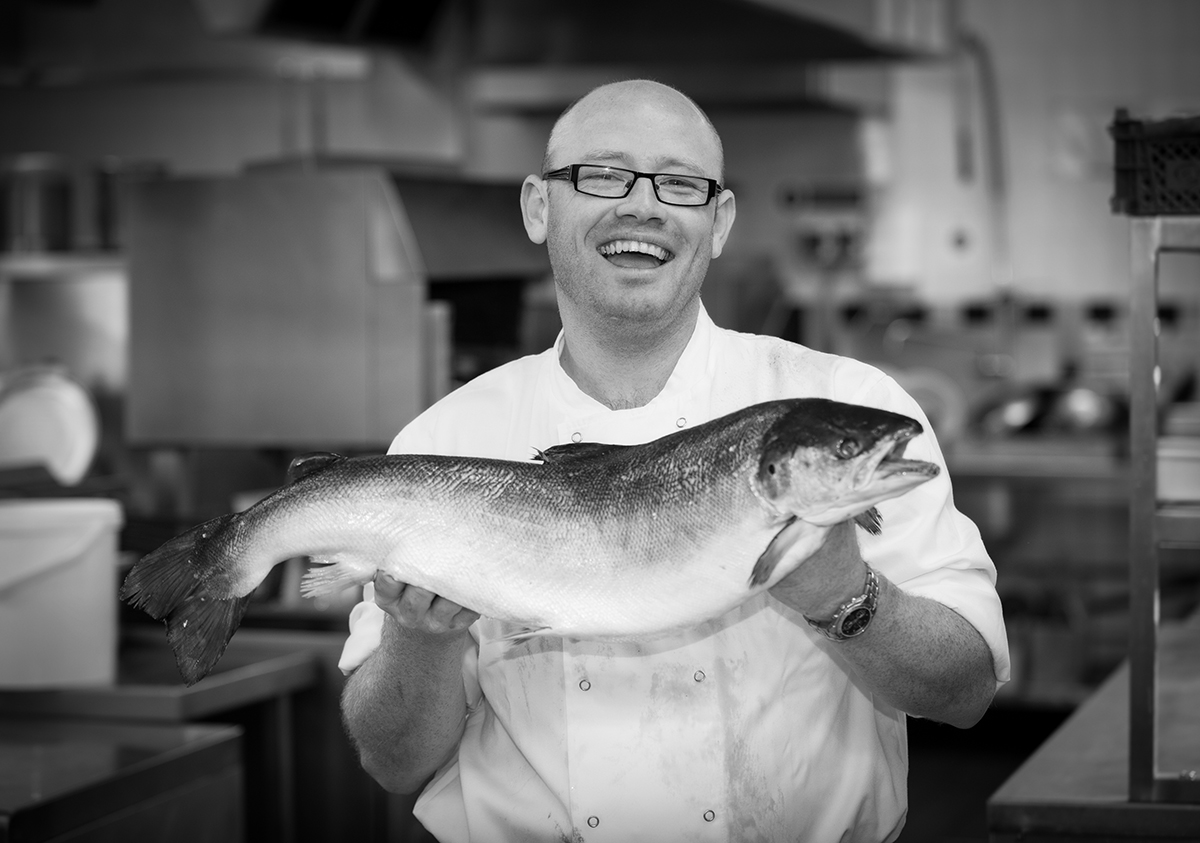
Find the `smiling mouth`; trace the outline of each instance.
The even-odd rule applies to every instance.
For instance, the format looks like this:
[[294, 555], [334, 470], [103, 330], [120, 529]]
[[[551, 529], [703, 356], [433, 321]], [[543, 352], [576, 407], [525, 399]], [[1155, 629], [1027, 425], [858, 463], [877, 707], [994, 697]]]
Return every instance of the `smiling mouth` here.
[[670, 261], [675, 256], [670, 251], [660, 246], [643, 241], [631, 240], [616, 240], [604, 244], [598, 248], [599, 253], [611, 262], [620, 266], [630, 268], [656, 267]]

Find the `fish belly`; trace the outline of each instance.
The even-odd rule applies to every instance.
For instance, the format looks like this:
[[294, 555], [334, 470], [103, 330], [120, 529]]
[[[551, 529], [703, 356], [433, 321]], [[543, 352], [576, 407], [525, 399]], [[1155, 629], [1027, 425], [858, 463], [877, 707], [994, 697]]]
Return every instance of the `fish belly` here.
[[719, 525], [710, 518], [679, 519], [663, 513], [638, 525], [619, 519], [524, 519], [484, 512], [439, 528], [426, 517], [409, 517], [391, 538], [392, 551], [377, 566], [399, 580], [420, 586], [489, 617], [552, 634], [568, 636], [638, 636], [692, 625], [725, 613], [759, 590], [749, 585], [750, 572], [779, 527], [762, 517], [730, 518], [727, 510]]

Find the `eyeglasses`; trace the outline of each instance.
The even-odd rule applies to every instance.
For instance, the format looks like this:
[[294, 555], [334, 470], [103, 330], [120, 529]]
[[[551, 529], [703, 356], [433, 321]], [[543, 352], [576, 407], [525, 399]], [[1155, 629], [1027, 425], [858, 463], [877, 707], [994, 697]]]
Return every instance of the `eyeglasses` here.
[[680, 206], [706, 206], [715, 195], [724, 189], [717, 181], [702, 177], [676, 174], [639, 172], [627, 169], [594, 164], [572, 164], [562, 168], [544, 173], [542, 179], [570, 181], [577, 192], [592, 196], [607, 198], [622, 198], [629, 195], [638, 178], [646, 178], [651, 181], [657, 199], [664, 204]]

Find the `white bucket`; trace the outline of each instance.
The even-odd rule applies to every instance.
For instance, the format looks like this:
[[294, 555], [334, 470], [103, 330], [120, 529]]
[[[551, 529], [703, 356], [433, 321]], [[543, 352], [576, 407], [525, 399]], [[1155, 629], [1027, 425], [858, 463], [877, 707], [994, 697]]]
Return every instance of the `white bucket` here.
[[113, 500], [74, 498], [0, 501], [0, 688], [26, 688], [113, 683], [116, 678], [117, 638], [117, 534], [123, 520], [120, 505]]

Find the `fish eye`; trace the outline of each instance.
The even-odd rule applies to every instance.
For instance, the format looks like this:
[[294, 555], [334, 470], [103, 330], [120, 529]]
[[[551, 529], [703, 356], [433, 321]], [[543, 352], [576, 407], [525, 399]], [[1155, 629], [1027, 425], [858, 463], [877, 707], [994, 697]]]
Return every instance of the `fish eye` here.
[[841, 458], [851, 458], [856, 456], [862, 452], [862, 445], [859, 440], [852, 438], [845, 438], [840, 441], [836, 448], [837, 455]]

